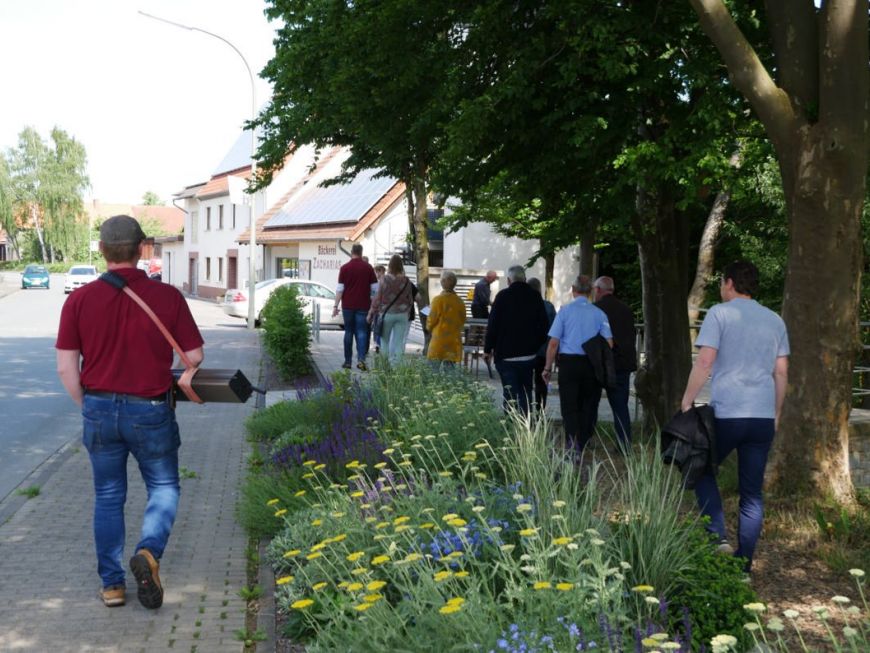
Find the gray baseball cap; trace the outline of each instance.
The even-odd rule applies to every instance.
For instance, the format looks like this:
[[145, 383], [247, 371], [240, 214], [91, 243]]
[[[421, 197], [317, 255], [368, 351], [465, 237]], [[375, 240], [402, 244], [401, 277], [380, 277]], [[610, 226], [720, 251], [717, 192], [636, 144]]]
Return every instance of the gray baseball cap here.
[[133, 217], [125, 215], [117, 215], [109, 218], [102, 223], [100, 227], [100, 241], [108, 245], [123, 244], [137, 244], [146, 238], [145, 234], [139, 224]]

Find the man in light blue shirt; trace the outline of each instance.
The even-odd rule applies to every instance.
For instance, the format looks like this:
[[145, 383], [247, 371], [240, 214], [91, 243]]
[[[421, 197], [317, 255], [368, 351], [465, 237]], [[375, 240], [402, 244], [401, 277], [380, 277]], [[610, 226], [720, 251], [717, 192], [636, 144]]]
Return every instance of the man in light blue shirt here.
[[573, 301], [560, 309], [549, 331], [550, 338], [542, 377], [548, 384], [558, 353], [559, 371], [559, 398], [566, 443], [579, 455], [593, 434], [598, 403], [603, 389], [595, 375], [593, 367], [583, 348], [583, 343], [600, 334], [612, 348], [612, 335], [606, 314], [589, 301], [593, 288], [592, 281], [588, 276], [579, 275], [572, 285]]
[[[716, 462], [721, 463], [733, 449], [737, 449], [740, 503], [738, 527], [738, 547], [733, 554], [747, 559], [746, 572], [750, 569], [755, 548], [763, 523], [763, 500], [762, 489], [767, 458], [778, 422], [786, 390], [789, 346], [785, 324], [779, 316], [751, 299], [758, 286], [758, 270], [751, 262], [739, 261], [726, 266], [720, 284], [720, 294], [723, 302], [712, 307], [705, 318], [695, 344], [699, 349], [682, 401], [683, 412], [690, 408], [711, 372], [711, 405], [715, 412]], [[719, 536], [722, 550], [728, 550], [722, 503], [715, 477], [707, 473], [695, 487], [701, 512], [711, 518], [710, 529]]]

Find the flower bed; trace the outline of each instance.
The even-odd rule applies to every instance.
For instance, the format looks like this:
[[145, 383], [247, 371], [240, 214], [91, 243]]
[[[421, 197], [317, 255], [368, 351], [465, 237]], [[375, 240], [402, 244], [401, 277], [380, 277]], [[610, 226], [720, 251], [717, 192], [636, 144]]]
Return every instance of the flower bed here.
[[[308, 440], [289, 444], [279, 433], [271, 442], [281, 444], [259, 474], [283, 470], [281, 485], [262, 505], [278, 528], [267, 555], [277, 574], [277, 604], [288, 616], [284, 633], [315, 651], [417, 651], [422, 650], [541, 651], [746, 650], [765, 632], [776, 633], [777, 622], [755, 631], [745, 607], [757, 604], [752, 590], [743, 582], [740, 561], [717, 554], [700, 524], [681, 517], [682, 492], [675, 472], [659, 463], [654, 451], [635, 452], [618, 471], [610, 460], [577, 466], [563, 455], [546, 421], [507, 420], [495, 407], [487, 391], [458, 374], [439, 374], [422, 364], [370, 373], [364, 386], [342, 373], [328, 390], [303, 400], [318, 403], [324, 423], [304, 424], [309, 431], [289, 436]], [[867, 637], [860, 609], [846, 643]], [[323, 446], [330, 438], [342, 446]]]

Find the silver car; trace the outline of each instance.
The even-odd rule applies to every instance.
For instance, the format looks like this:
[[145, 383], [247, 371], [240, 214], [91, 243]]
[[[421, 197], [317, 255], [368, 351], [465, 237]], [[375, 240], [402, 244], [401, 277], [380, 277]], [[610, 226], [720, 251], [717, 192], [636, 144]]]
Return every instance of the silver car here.
[[73, 265], [65, 275], [64, 280], [64, 291], [66, 295], [74, 290], [91, 282], [98, 278], [98, 274], [95, 266], [91, 265]]
[[[305, 314], [313, 317], [313, 308], [315, 304], [320, 306], [320, 319], [321, 325], [332, 325], [343, 327], [343, 321], [341, 313], [336, 317], [332, 316], [333, 307], [335, 302], [335, 292], [325, 285], [314, 281], [290, 278], [280, 278], [261, 281], [256, 284], [256, 293], [255, 315], [258, 323], [264, 306], [273, 292], [284, 285], [294, 285], [303, 301]], [[227, 290], [224, 297], [223, 310], [229, 316], [246, 319], [248, 315], [248, 288]]]

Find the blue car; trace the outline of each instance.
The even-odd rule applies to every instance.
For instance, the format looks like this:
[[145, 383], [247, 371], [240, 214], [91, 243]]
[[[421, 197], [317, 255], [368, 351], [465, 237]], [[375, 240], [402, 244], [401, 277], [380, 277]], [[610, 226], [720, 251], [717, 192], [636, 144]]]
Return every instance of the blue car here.
[[23, 272], [21, 280], [21, 289], [36, 288], [42, 288], [49, 289], [50, 279], [48, 270], [43, 265], [28, 265]]

